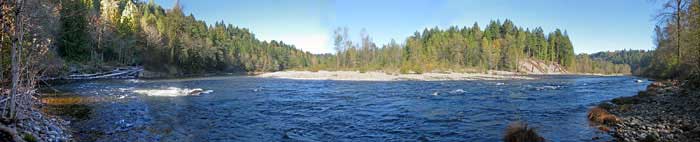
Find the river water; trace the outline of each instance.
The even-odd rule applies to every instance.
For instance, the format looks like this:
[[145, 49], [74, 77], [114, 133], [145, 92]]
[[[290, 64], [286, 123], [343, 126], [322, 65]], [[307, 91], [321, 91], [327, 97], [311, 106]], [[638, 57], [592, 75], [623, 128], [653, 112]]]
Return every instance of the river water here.
[[[276, 79], [241, 76], [161, 80], [104, 80], [67, 84], [53, 87], [73, 95], [58, 95], [44, 100], [50, 104], [47, 110], [69, 119], [79, 141], [501, 141], [504, 130], [509, 123], [516, 121], [526, 122], [548, 140], [557, 141], [592, 141], [611, 140], [610, 136], [591, 126], [586, 118], [586, 111], [597, 103], [617, 97], [634, 95], [648, 85], [648, 81], [635, 84], [636, 77], [625, 76], [609, 77], [585, 76], [536, 76], [537, 80], [479, 81], [406, 81], [380, 82]], [[197, 89], [204, 93], [197, 96], [184, 96]]]

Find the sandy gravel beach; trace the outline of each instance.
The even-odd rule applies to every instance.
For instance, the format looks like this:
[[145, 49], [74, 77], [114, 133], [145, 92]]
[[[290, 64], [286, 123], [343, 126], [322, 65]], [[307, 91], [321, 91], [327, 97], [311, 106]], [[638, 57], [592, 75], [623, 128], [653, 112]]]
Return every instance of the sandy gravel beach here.
[[316, 72], [306, 71], [282, 71], [280, 72], [274, 72], [257, 75], [258, 77], [273, 78], [295, 79], [314, 80], [342, 80], [365, 81], [393, 81], [410, 80], [433, 81], [458, 80], [512, 80], [535, 79], [532, 77], [524, 76], [509, 72], [495, 71], [489, 71], [489, 74], [483, 73], [434, 73], [412, 74], [396, 74], [373, 71], [362, 73], [355, 71], [320, 71]]

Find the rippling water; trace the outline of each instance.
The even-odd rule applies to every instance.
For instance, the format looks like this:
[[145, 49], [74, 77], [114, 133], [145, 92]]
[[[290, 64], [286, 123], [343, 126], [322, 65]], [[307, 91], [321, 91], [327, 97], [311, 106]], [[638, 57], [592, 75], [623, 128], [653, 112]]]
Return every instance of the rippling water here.
[[[609, 136], [590, 126], [585, 116], [586, 110], [599, 102], [622, 96], [630, 96], [643, 89], [648, 83], [634, 83], [635, 77], [543, 76], [537, 80], [493, 81], [412, 81], [379, 82], [292, 80], [238, 76], [169, 80], [119, 80], [86, 82], [56, 86], [61, 90], [66, 90], [93, 101], [80, 101], [90, 108], [87, 118], [75, 119], [72, 124], [80, 141], [501, 141], [503, 131], [511, 121], [525, 121], [547, 139], [555, 141], [590, 141], [594, 137], [600, 137], [604, 140], [610, 140]], [[197, 96], [150, 95], [136, 92], [140, 90], [160, 90], [173, 88], [185, 90], [199, 88], [213, 91]]]

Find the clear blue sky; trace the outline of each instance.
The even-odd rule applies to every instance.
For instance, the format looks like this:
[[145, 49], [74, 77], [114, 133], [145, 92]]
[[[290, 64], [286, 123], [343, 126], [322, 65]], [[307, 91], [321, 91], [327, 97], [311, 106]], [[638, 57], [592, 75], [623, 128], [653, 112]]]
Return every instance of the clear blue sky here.
[[[511, 19], [516, 25], [528, 28], [541, 26], [547, 33], [557, 28], [568, 31], [577, 53], [591, 53], [601, 51], [629, 49], [653, 49], [652, 35], [654, 25], [658, 23], [652, 19], [660, 7], [660, 2], [644, 0], [180, 0], [186, 14], [191, 13], [210, 24], [222, 20], [237, 26], [249, 28], [261, 40], [281, 40], [313, 53], [333, 53], [332, 40], [332, 31], [338, 27], [349, 27], [352, 38], [359, 39], [359, 32], [364, 28], [378, 45], [387, 43], [392, 39], [401, 42], [414, 33], [428, 27], [470, 26], [477, 21], [482, 28], [491, 20]], [[167, 8], [174, 4], [175, 0], [156, 0], [156, 2]]]

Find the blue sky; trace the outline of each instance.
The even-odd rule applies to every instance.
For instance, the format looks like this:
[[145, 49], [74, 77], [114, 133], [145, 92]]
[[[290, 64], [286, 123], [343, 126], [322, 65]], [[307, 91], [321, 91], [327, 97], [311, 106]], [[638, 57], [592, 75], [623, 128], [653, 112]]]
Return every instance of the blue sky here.
[[[237, 26], [249, 28], [261, 40], [281, 40], [313, 53], [333, 53], [332, 40], [332, 31], [338, 27], [348, 27], [353, 38], [358, 40], [360, 30], [365, 29], [375, 42], [380, 45], [387, 43], [392, 39], [402, 42], [416, 31], [431, 27], [470, 26], [477, 21], [482, 28], [491, 20], [511, 19], [516, 25], [528, 28], [542, 27], [547, 33], [557, 28], [568, 31], [577, 53], [590, 53], [602, 51], [628, 49], [653, 49], [652, 37], [654, 24], [653, 17], [660, 7], [660, 2], [643, 0], [456, 0], [180, 0], [186, 14], [191, 13], [210, 24], [222, 20]], [[173, 6], [175, 0], [155, 0], [165, 8]]]

